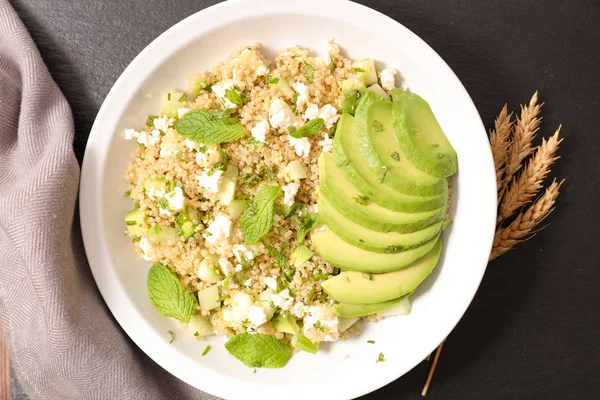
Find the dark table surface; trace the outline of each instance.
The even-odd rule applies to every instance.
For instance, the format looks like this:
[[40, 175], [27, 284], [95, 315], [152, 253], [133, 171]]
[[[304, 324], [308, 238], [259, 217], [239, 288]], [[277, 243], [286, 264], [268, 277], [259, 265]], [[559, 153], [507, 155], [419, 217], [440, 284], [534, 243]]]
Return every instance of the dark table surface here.
[[[600, 2], [593, 0], [513, 0], [499, 1], [374, 0], [361, 2], [398, 20], [430, 44], [449, 64], [469, 91], [486, 126], [492, 126], [495, 115], [506, 101], [514, 110], [539, 88], [541, 101], [545, 101], [542, 133], [548, 135], [562, 122], [565, 140], [560, 151], [562, 157], [554, 168], [553, 175], [568, 179], [555, 211], [547, 220], [550, 226], [528, 242], [491, 263], [473, 303], [446, 343], [428, 399], [600, 399], [600, 266], [594, 248], [600, 238], [598, 205], [600, 162], [600, 101]], [[103, 0], [11, 0], [33, 37], [50, 71], [72, 106], [76, 130], [75, 152], [81, 161], [89, 132], [98, 109], [113, 84], [127, 65], [148, 43], [179, 20], [212, 4], [217, 1]], [[400, 379], [370, 395], [365, 399], [418, 399], [429, 365], [422, 363]]]

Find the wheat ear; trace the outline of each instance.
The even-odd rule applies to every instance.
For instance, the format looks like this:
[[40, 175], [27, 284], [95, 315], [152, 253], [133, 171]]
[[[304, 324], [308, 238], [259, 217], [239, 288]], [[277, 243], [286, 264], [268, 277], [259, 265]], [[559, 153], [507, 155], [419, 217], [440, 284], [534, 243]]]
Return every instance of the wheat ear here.
[[511, 120], [513, 114], [508, 112], [507, 105], [505, 104], [495, 121], [495, 127], [490, 133], [490, 142], [493, 154], [496, 173], [496, 177], [498, 190], [500, 193], [508, 159], [508, 153], [510, 145], [510, 137], [513, 124]]

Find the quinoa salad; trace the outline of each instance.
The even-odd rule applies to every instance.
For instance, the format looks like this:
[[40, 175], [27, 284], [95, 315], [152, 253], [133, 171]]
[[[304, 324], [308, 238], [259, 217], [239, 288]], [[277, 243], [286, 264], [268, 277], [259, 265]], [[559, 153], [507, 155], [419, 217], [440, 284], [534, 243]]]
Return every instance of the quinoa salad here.
[[226, 350], [250, 367], [283, 367], [295, 351], [318, 353], [320, 342], [334, 342], [359, 333], [356, 321], [374, 322], [384, 317], [410, 313], [410, 296], [437, 264], [441, 248], [440, 234], [448, 224], [448, 178], [457, 171], [457, 158], [427, 103], [414, 93], [396, 87], [396, 69], [377, 69], [373, 60], [351, 60], [344, 55], [339, 45], [330, 39], [323, 55], [313, 56], [308, 50], [295, 46], [279, 51], [272, 62], [263, 56], [258, 44], [238, 48], [210, 70], [188, 76], [188, 87], [161, 94], [161, 111], [124, 132], [125, 139], [139, 143], [124, 174], [134, 208], [125, 217], [125, 233], [139, 256], [150, 263], [148, 289], [151, 302], [161, 314], [174, 320], [198, 341], [215, 334], [227, 337]]

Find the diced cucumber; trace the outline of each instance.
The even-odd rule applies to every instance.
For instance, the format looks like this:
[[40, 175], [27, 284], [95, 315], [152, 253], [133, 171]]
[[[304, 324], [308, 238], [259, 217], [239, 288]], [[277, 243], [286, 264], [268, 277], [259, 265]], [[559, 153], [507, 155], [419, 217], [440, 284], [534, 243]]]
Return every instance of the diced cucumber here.
[[207, 318], [199, 315], [195, 315], [197, 316], [193, 316], [187, 326], [187, 328], [191, 331], [194, 336], [199, 337], [204, 337], [214, 335], [214, 330], [213, 332], [211, 321]]
[[291, 345], [296, 349], [314, 354], [317, 354], [319, 347], [319, 343], [314, 343], [309, 340], [303, 333], [299, 332], [293, 336], [292, 335], [291, 341]]
[[352, 65], [352, 67], [367, 87], [368, 86], [377, 83], [377, 73], [374, 61], [372, 60], [356, 60]]
[[163, 243], [172, 242], [177, 240], [177, 234], [175, 228], [171, 227], [162, 227], [157, 224], [150, 228], [147, 233], [147, 239], [152, 243]]
[[307, 246], [303, 245], [298, 245], [291, 254], [290, 258], [295, 268], [297, 268], [310, 259], [315, 254]]
[[269, 80], [275, 83], [269, 83], [270, 88], [273, 88], [289, 99], [292, 99], [295, 93], [293, 89], [289, 84], [287, 80], [286, 80], [280, 75], [278, 71], [273, 71], [271, 75], [269, 76]]
[[385, 99], [387, 100], [391, 100], [390, 96], [385, 92], [385, 91], [379, 84], [375, 83], [367, 88], [368, 91], [371, 91], [379, 95]]
[[221, 203], [227, 206], [231, 204], [235, 196], [236, 184], [234, 180], [230, 178], [222, 178], [221, 182], [219, 186], [218, 198]]
[[285, 176], [288, 180], [293, 181], [299, 180], [307, 178], [307, 173], [305, 168], [302, 162], [298, 160], [295, 160], [286, 165], [285, 170]]
[[363, 90], [367, 87], [366, 86], [362, 79], [357, 77], [353, 77], [346, 79], [341, 82], [341, 88], [342, 92], [352, 91], [359, 90]]
[[217, 283], [221, 278], [219, 271], [211, 258], [207, 257], [202, 260], [197, 270], [198, 277], [203, 281], [209, 283]]
[[186, 240], [193, 236], [195, 233], [195, 225], [191, 222], [187, 222], [183, 223], [181, 227], [181, 236], [183, 236]]
[[126, 222], [128, 232], [132, 235], [137, 236], [142, 236], [144, 232], [145, 232], [147, 228], [146, 223], [146, 217], [143, 212], [140, 211], [138, 207], [126, 214], [125, 219], [125, 224]]
[[399, 303], [380, 312], [378, 314], [380, 317], [384, 317], [402, 315], [406, 315], [410, 314], [411, 310], [411, 304], [408, 296]]
[[166, 192], [166, 187], [167, 183], [165, 178], [164, 177], [158, 178], [153, 178], [149, 176], [144, 179], [144, 188], [146, 192], [157, 191], [161, 190]]
[[315, 70], [327, 69], [327, 65], [322, 57], [315, 57], [313, 62], [313, 66]]
[[213, 285], [199, 291], [198, 292], [198, 299], [202, 310], [207, 311], [217, 308], [220, 306], [218, 285]]
[[199, 73], [188, 76], [187, 80], [188, 88], [191, 93], [198, 93], [206, 89], [208, 85], [208, 81], [206, 73]]
[[338, 317], [339, 322], [338, 327], [339, 332], [341, 333], [345, 331], [355, 324], [359, 319], [360, 318], [346, 318]]
[[[237, 290], [230, 291], [230, 297], [232, 302], [231, 311], [229, 314], [230, 322], [235, 323], [241, 325], [247, 317], [249, 307], [254, 303], [254, 298], [250, 295]], [[224, 319], [226, 318], [226, 314], [224, 312]]]
[[284, 333], [288, 333], [294, 335], [298, 333], [300, 329], [296, 321], [291, 314], [287, 310], [281, 314], [276, 314], [271, 320], [274, 327], [279, 331]]
[[274, 292], [269, 288], [265, 289], [258, 297], [258, 301], [260, 305], [263, 309], [265, 313], [268, 321], [272, 318], [275, 312], [275, 306], [271, 300], [271, 296]]
[[176, 229], [178, 234], [183, 237], [187, 240], [195, 234], [196, 230], [196, 225], [193, 223], [188, 210], [187, 211], [187, 207], [185, 210], [180, 212], [175, 218]]
[[242, 199], [237, 199], [232, 201], [231, 201], [229, 205], [228, 206], [228, 212], [232, 220], [236, 219], [242, 214], [246, 207], [246, 200]]
[[227, 169], [222, 175], [222, 177], [227, 178], [233, 179], [237, 178], [239, 173], [239, 169], [235, 166], [231, 165], [228, 165]]
[[171, 118], [178, 118], [178, 109], [182, 107], [182, 101], [180, 101], [184, 93], [179, 91], [170, 91], [162, 96], [161, 97], [161, 114], [167, 116]]

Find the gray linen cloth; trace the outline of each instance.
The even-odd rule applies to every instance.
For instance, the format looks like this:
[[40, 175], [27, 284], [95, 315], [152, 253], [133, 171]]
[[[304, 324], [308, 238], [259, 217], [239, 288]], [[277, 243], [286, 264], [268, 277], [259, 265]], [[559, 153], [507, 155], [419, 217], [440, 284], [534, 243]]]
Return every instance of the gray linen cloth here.
[[79, 168], [72, 149], [74, 130], [69, 105], [52, 79], [28, 33], [7, 0], [0, 0], [0, 321], [7, 336], [12, 365], [20, 384], [30, 399], [217, 399], [193, 388], [173, 377], [150, 360], [129, 340], [111, 316], [97, 290], [84, 255], [78, 224], [74, 219], [79, 177]]

